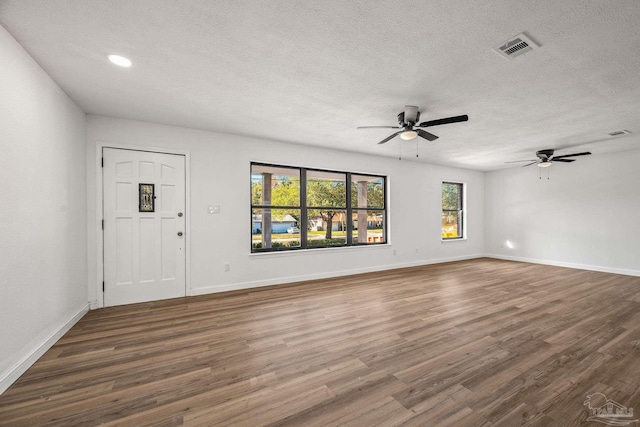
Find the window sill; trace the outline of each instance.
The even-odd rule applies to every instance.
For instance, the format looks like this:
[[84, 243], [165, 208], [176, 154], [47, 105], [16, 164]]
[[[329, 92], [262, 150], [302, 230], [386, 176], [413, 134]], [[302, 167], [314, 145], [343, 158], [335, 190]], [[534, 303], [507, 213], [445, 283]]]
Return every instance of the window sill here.
[[352, 246], [333, 247], [321, 248], [303, 249], [293, 250], [262, 252], [249, 253], [250, 258], [256, 258], [276, 256], [294, 256], [307, 255], [315, 253], [323, 253], [332, 252], [336, 253], [339, 252], [365, 250], [371, 250], [375, 248], [387, 248], [392, 245], [388, 243], [381, 244]]
[[441, 239], [441, 242], [444, 243], [452, 242], [463, 241], [467, 241], [467, 239], [465, 236], [464, 238], [448, 239]]

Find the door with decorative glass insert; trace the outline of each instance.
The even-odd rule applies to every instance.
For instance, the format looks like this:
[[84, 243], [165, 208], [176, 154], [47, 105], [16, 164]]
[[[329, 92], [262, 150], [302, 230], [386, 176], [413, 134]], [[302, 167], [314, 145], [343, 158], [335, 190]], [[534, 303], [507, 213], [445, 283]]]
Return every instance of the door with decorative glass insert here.
[[111, 306], [185, 296], [185, 185], [185, 156], [161, 153], [109, 148], [103, 148], [104, 281], [104, 306]]

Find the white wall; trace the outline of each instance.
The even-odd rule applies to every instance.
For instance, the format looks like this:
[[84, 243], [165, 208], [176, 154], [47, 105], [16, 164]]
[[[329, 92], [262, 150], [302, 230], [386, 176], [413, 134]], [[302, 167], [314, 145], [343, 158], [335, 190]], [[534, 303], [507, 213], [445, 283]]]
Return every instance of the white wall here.
[[0, 27], [0, 170], [0, 199], [3, 205], [0, 220], [0, 357], [0, 393], [20, 374], [68, 327], [87, 310], [86, 199], [85, 147], [85, 115], [63, 92], [21, 47], [4, 28]]
[[[493, 256], [535, 262], [635, 275], [640, 275], [640, 197], [637, 189], [640, 178], [640, 150], [609, 154], [594, 154], [570, 164], [554, 164], [549, 168], [550, 180], [546, 179], [547, 170], [542, 170], [543, 179], [539, 179], [539, 168], [533, 166], [524, 168], [520, 167], [487, 173], [485, 183], [486, 188], [485, 213], [486, 253]], [[513, 249], [508, 248], [506, 240], [512, 243]]]
[[[190, 210], [191, 232], [188, 236], [191, 254], [190, 294], [197, 294], [398, 267], [481, 255], [484, 250], [483, 222], [484, 174], [480, 172], [435, 166], [408, 161], [315, 148], [272, 141], [99, 116], [88, 116], [87, 129], [89, 258], [90, 300], [100, 306], [102, 293], [98, 291], [101, 267], [95, 260], [100, 237], [99, 223], [100, 199], [96, 200], [96, 145], [101, 144], [137, 147], [150, 147], [189, 151], [191, 157], [191, 203]], [[378, 173], [389, 176], [390, 194], [390, 245], [383, 246], [301, 251], [272, 254], [250, 254], [250, 161], [361, 172]], [[441, 180], [461, 181], [468, 183], [468, 240], [442, 243], [440, 238]], [[221, 205], [221, 215], [212, 215], [207, 213], [207, 205]], [[231, 262], [231, 272], [224, 272], [224, 262]]]

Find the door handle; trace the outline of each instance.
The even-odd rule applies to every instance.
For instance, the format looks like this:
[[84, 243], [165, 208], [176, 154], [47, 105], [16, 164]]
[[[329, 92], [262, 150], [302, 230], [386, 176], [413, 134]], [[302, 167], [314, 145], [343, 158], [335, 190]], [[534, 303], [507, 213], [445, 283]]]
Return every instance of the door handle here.
[[184, 236], [183, 235], [183, 231], [182, 233], [181, 231], [176, 234], [180, 237]]

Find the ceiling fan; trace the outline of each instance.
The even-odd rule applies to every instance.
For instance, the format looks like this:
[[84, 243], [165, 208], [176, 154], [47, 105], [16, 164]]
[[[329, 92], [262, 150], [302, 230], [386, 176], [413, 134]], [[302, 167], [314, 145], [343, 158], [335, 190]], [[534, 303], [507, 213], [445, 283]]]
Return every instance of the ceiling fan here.
[[423, 122], [418, 124], [420, 117], [420, 113], [417, 106], [412, 106], [406, 105], [404, 111], [397, 115], [399, 126], [362, 126], [357, 129], [379, 128], [392, 129], [402, 129], [379, 142], [378, 144], [383, 144], [389, 141], [398, 135], [404, 140], [411, 140], [419, 136], [427, 140], [432, 141], [438, 139], [438, 136], [425, 131], [419, 128], [424, 128], [438, 125], [468, 121], [468, 115], [462, 115]]
[[587, 155], [591, 155], [591, 152], [584, 152], [562, 155], [558, 156], [554, 156], [554, 149], [546, 149], [535, 152], [538, 159], [534, 160], [525, 160], [505, 162], [506, 163], [514, 163], [529, 162], [522, 166], [524, 167], [529, 166], [535, 164], [539, 167], [549, 167], [554, 162], [573, 162], [577, 159], [572, 159], [571, 157], [583, 156]]

